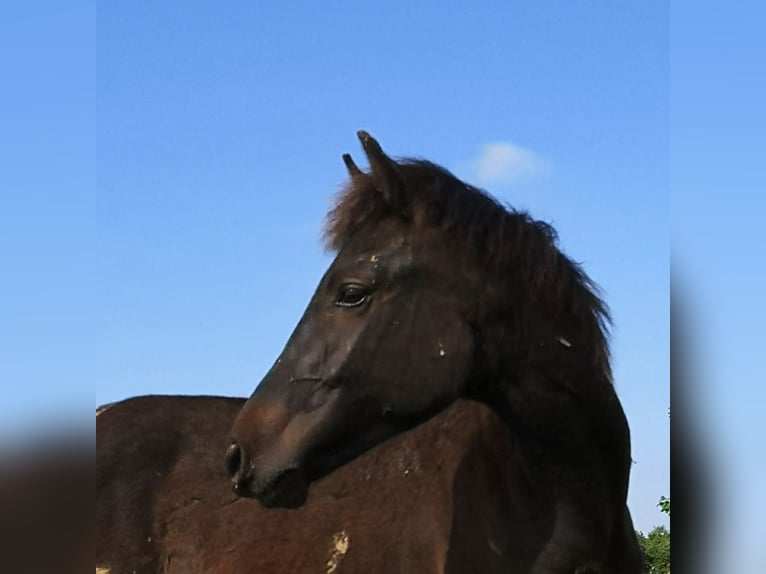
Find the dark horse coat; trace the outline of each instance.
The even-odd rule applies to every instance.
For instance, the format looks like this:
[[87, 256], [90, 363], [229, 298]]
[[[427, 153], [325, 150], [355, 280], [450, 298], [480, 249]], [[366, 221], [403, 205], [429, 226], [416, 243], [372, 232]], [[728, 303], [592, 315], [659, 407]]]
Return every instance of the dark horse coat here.
[[140, 397], [116, 404], [97, 417], [98, 459], [96, 564], [115, 574], [125, 572], [211, 573], [332, 572], [527, 572], [550, 533], [556, 510], [550, 493], [528, 481], [528, 472], [514, 456], [514, 444], [503, 424], [489, 409], [476, 402], [462, 401], [418, 427], [376, 447], [316, 483], [306, 504], [296, 509], [265, 509], [256, 501], [235, 497], [228, 485], [220, 454], [232, 423], [245, 400], [213, 397]]
[[[100, 499], [112, 503], [125, 527], [99, 536], [108, 542], [99, 557], [116, 569], [114, 545], [135, 526], [135, 514], [141, 515], [149, 549], [158, 533], [163, 539], [159, 567], [177, 568], [181, 555], [196, 557], [177, 571], [315, 571], [317, 556], [326, 556], [326, 571], [485, 572], [639, 572], [641, 562], [626, 502], [631, 459], [628, 425], [612, 385], [606, 330], [609, 313], [583, 270], [558, 250], [553, 229], [521, 212], [508, 209], [430, 162], [391, 160], [367, 133], [358, 134], [371, 166], [366, 174], [344, 155], [352, 179], [328, 217], [327, 240], [337, 254], [280, 357], [245, 405], [217, 407], [193, 423], [196, 406], [173, 406], [174, 417], [158, 409], [155, 423], [139, 415], [138, 437], [124, 448], [116, 447], [130, 431], [126, 423], [109, 423], [103, 444], [99, 435]], [[233, 495], [225, 493], [211, 440], [226, 444], [225, 465]], [[144, 492], [134, 506], [121, 507], [119, 493]], [[130, 407], [123, 405], [101, 415], [104, 425]], [[398, 465], [406, 452], [417, 452], [416, 462]], [[135, 556], [141, 556], [142, 544], [127, 536]], [[150, 472], [173, 486], [152, 486]], [[200, 483], [220, 490], [188, 489]], [[225, 427], [238, 410], [226, 440]], [[131, 443], [142, 451], [131, 459]]]

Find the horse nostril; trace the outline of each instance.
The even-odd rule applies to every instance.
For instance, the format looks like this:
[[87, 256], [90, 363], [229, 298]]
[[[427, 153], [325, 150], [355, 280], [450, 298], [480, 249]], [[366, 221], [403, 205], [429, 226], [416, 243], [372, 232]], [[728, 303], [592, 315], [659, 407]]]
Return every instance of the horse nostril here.
[[238, 481], [242, 465], [242, 450], [236, 443], [232, 443], [227, 450], [225, 456], [225, 462], [227, 473], [232, 480], [236, 482]]

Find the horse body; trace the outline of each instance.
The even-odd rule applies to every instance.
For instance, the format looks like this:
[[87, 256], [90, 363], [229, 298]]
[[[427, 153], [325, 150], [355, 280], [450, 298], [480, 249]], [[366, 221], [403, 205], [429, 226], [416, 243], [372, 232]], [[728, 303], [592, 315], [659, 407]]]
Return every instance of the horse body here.
[[486, 406], [462, 400], [424, 424], [384, 442], [314, 484], [307, 504], [296, 509], [265, 509], [256, 501], [236, 497], [227, 486], [220, 451], [243, 400], [211, 397], [140, 397], [116, 404], [97, 418], [98, 517], [96, 563], [112, 572], [168, 573], [389, 572], [527, 572], [538, 557], [556, 516], [547, 491], [529, 483], [527, 473], [514, 456], [515, 447], [504, 425]]
[[[118, 403], [97, 418], [97, 525], [96, 564], [112, 574], [131, 573], [143, 574], [328, 572], [521, 573], [546, 571], [546, 553], [559, 554], [554, 533], [561, 518], [551, 484], [540, 480], [518, 459], [519, 447], [494, 413], [479, 403], [462, 400], [424, 424], [384, 442], [314, 484], [307, 504], [297, 509], [264, 509], [258, 502], [234, 496], [227, 485], [220, 454], [233, 420], [246, 400], [214, 397], [139, 397]], [[605, 546], [618, 562], [609, 572], [631, 572], [630, 564], [640, 559], [631, 545], [635, 538], [627, 509], [622, 509], [627, 528]]]

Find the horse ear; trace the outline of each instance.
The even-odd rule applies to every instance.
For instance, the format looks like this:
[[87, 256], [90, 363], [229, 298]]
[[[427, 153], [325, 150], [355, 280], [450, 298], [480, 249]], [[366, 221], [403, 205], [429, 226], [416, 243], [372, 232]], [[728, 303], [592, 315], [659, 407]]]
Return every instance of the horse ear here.
[[358, 131], [357, 135], [362, 145], [369, 162], [374, 182], [383, 195], [389, 205], [397, 205], [403, 192], [403, 185], [397, 164], [383, 152], [377, 141], [365, 131]]
[[346, 167], [350, 177], [358, 176], [364, 174], [358, 167], [353, 160], [350, 154], [345, 153], [347, 154], [343, 154], [342, 158]]

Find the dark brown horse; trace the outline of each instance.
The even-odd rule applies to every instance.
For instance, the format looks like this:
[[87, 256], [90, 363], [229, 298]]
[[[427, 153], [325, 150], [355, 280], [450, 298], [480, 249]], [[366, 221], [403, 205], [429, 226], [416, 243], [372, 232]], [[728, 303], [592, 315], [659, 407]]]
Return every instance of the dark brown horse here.
[[[364, 174], [344, 155], [352, 181], [329, 216], [327, 240], [338, 253], [284, 351], [249, 401], [211, 398], [139, 398], [115, 405], [97, 417], [98, 504], [97, 566], [121, 572], [264, 572], [639, 573], [641, 558], [625, 502], [630, 465], [629, 435], [625, 417], [612, 387], [605, 331], [607, 312], [584, 273], [556, 248], [554, 230], [522, 213], [509, 210], [429, 162], [393, 162], [366, 133], [360, 134], [372, 171]], [[219, 460], [226, 447], [226, 471]]]
[[[626, 537], [633, 538], [626, 500], [631, 459], [628, 424], [612, 385], [606, 336], [608, 314], [592, 283], [579, 266], [559, 251], [553, 229], [521, 212], [506, 209], [489, 196], [429, 162], [391, 160], [368, 133], [358, 133], [370, 165], [370, 174], [359, 170], [349, 156], [344, 156], [352, 180], [329, 215], [326, 241], [338, 253], [280, 357], [238, 415], [225, 458], [235, 493], [256, 498], [266, 507], [297, 507], [306, 503], [310, 484], [382, 441], [432, 418], [462, 396], [488, 405], [505, 424], [514, 444], [514, 464], [525, 469], [529, 489], [546, 494], [547, 535], [538, 539], [533, 566], [511, 571], [512, 557], [503, 571], [558, 572], [631, 572], [639, 568]], [[486, 502], [502, 504], [509, 492], [485, 492]], [[529, 524], [521, 521], [508, 527], [506, 544]]]

